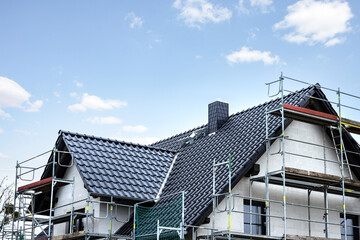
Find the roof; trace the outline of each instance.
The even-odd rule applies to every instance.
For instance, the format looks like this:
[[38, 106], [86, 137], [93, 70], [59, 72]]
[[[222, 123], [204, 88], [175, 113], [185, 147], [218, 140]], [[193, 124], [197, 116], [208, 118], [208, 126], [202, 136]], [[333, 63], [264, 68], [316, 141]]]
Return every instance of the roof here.
[[[220, 162], [227, 161], [230, 155], [232, 160], [232, 185], [236, 184], [247, 172], [258, 159], [265, 151], [265, 112], [266, 108], [272, 109], [280, 106], [280, 99], [276, 99], [271, 101], [235, 114], [231, 115], [228, 120], [215, 134], [205, 135], [197, 139], [191, 144], [180, 146], [179, 140], [189, 137], [193, 132], [206, 127], [206, 125], [191, 130], [153, 144], [152, 146], [170, 149], [174, 151], [180, 151], [162, 193], [163, 196], [176, 192], [182, 191], [186, 191], [185, 204], [185, 223], [193, 225], [201, 224], [204, 219], [212, 211], [212, 181], [213, 161]], [[317, 91], [321, 91], [315, 86], [313, 86], [289, 95], [285, 96], [285, 102], [292, 105], [304, 107], [307, 103], [309, 99], [308, 95], [312, 95]], [[217, 193], [225, 192], [228, 188], [228, 171], [227, 166], [218, 168], [216, 177], [217, 187]], [[281, 130], [281, 118], [274, 116], [269, 116], [269, 133], [272, 135], [278, 135]], [[286, 125], [290, 124], [290, 120], [286, 120]]]
[[[152, 144], [152, 146], [164, 148], [179, 152], [175, 162], [162, 192], [162, 196], [164, 196], [181, 191], [186, 191], [185, 202], [185, 224], [190, 225], [198, 225], [202, 224], [204, 220], [212, 211], [212, 191], [213, 163], [214, 159], [217, 163], [227, 161], [231, 155], [232, 171], [232, 184], [233, 186], [246, 174], [265, 151], [265, 136], [266, 132], [265, 124], [266, 108], [273, 109], [280, 106], [280, 98], [256, 106], [230, 116], [224, 125], [213, 134], [205, 135], [194, 134], [199, 137], [190, 144], [184, 144], [183, 139], [187, 139], [194, 133], [199, 132], [208, 128], [206, 124]], [[297, 106], [304, 107], [308, 105], [310, 97], [317, 93], [319, 96], [326, 97], [320, 94], [321, 90], [316, 85], [285, 96], [284, 101], [289, 104]], [[228, 170], [227, 166], [222, 166], [217, 168], [216, 181], [216, 193], [223, 193], [228, 191]], [[268, 120], [269, 132], [270, 136], [280, 135], [281, 131], [281, 118], [271, 115]], [[125, 235], [130, 233], [131, 229], [129, 223], [118, 230], [118, 233]], [[286, 118], [285, 126], [289, 125], [291, 120]]]
[[175, 156], [175, 152], [159, 148], [103, 138], [65, 131], [59, 131], [58, 146], [61, 141], [63, 141], [67, 149], [71, 154], [75, 165], [78, 170], [86, 188], [92, 196], [113, 196], [114, 198], [132, 200], [144, 200], [156, 198], [162, 184], [167, 174]]
[[[141, 200], [154, 199], [165, 182], [164, 187], [161, 192], [161, 197], [181, 191], [186, 191], [185, 204], [185, 224], [192, 225], [201, 225], [203, 221], [212, 211], [212, 181], [213, 161], [222, 162], [227, 160], [231, 155], [232, 161], [232, 183], [233, 187], [250, 170], [253, 165], [265, 152], [265, 113], [267, 108], [272, 109], [280, 107], [280, 99], [276, 99], [248, 109], [230, 116], [223, 126], [213, 134], [205, 134], [207, 129], [206, 124], [147, 146], [64, 131], [59, 131], [59, 136], [56, 148], [70, 151], [76, 167], [79, 171], [87, 190], [94, 196], [110, 196], [121, 199]], [[318, 84], [284, 96], [284, 102], [293, 106], [304, 107], [336, 115], [336, 112], [329, 103], [322, 101], [314, 102], [316, 98], [327, 99]], [[228, 188], [228, 167], [218, 167], [216, 179], [216, 193], [225, 193]], [[272, 115], [268, 117], [269, 136], [278, 136], [281, 132], [281, 118]], [[116, 232], [117, 234], [128, 235], [132, 228], [131, 220]], [[350, 134], [345, 134], [345, 141], [356, 143]], [[355, 144], [351, 147], [355, 151], [360, 152], [359, 144]], [[45, 172], [41, 178], [51, 176], [50, 171]], [[289, 125], [291, 120], [286, 118], [285, 127]], [[191, 142], [187, 141], [191, 135]], [[360, 170], [356, 174], [360, 177]], [[355, 156], [350, 162], [355, 161]]]

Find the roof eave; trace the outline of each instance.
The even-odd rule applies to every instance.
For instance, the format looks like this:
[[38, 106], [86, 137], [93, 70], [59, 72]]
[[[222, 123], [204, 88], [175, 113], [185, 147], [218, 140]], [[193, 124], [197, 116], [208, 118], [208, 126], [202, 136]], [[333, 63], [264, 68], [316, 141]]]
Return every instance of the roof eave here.
[[148, 199], [143, 199], [139, 198], [127, 197], [115, 195], [102, 194], [93, 192], [89, 192], [90, 196], [95, 197], [105, 198], [109, 198], [113, 197], [113, 199], [117, 200], [121, 200], [135, 202], [141, 202], [150, 200]]

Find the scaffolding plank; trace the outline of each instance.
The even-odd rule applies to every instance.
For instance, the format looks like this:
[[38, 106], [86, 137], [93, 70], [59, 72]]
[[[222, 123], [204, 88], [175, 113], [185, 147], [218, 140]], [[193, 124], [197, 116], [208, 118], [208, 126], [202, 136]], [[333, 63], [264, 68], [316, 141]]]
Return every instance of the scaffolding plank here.
[[[26, 185], [19, 187], [18, 190], [19, 192], [23, 192], [32, 190], [38, 192], [46, 192], [51, 190], [52, 177], [49, 177]], [[69, 184], [66, 182], [56, 182], [54, 189], [56, 189], [63, 186]]]
[[[324, 186], [323, 184], [319, 184], [301, 181], [290, 179], [286, 179], [285, 182], [286, 186], [301, 189], [309, 189], [313, 191], [322, 192], [324, 191]], [[283, 185], [283, 181], [281, 176], [277, 176], [277, 177], [273, 175], [269, 177], [269, 183], [282, 186]], [[334, 194], [337, 195], [342, 195], [342, 188], [338, 187], [330, 186], [328, 186], [328, 193]], [[345, 189], [345, 195], [351, 197], [360, 198], [360, 192], [355, 191], [347, 189]], [[261, 182], [265, 182], [265, 178], [255, 178], [254, 181]]]
[[353, 120], [352, 120], [345, 118], [341, 118], [341, 122], [345, 127], [345, 129], [349, 132], [357, 134], [360, 134], [360, 122]]
[[[336, 115], [329, 114], [318, 111], [300, 107], [287, 104], [284, 103], [284, 117], [305, 122], [317, 124], [322, 125], [336, 125], [338, 118]], [[280, 109], [271, 113], [274, 115], [281, 116], [281, 111]]]
[[18, 188], [19, 193], [20, 192], [28, 190], [35, 190], [44, 187], [48, 185], [51, 185], [52, 179], [52, 177], [47, 178], [43, 179], [42, 180], [25, 185]]
[[[70, 220], [71, 214], [69, 213], [66, 214], [53, 217], [52, 218], [52, 222], [53, 224], [57, 224], [67, 222], [71, 221]], [[84, 213], [80, 213], [74, 212], [73, 214], [74, 218], [79, 219], [85, 218], [86, 216], [86, 214]], [[39, 220], [40, 225], [41, 224], [48, 223], [49, 221], [49, 219], [41, 219], [43, 220]]]
[[[328, 191], [330, 193], [342, 195], [341, 182], [341, 177], [334, 175], [327, 174], [305, 170], [288, 167], [285, 166], [286, 186], [298, 188], [303, 188], [312, 189], [318, 191], [322, 191], [322, 186], [329, 186]], [[348, 179], [344, 179], [345, 187], [345, 195], [355, 197], [360, 197], [360, 181]], [[270, 183], [275, 184], [282, 185], [282, 178], [281, 171], [277, 171], [268, 174], [270, 175], [269, 180]], [[258, 181], [263, 182], [265, 178], [255, 178], [254, 181]]]
[[[287, 178], [315, 183], [327, 185], [332, 186], [338, 186], [341, 181], [341, 177], [334, 175], [327, 174], [316, 172], [299, 169], [287, 167], [285, 167], [285, 171], [286, 175]], [[345, 187], [346, 188], [352, 190], [360, 191], [360, 181], [348, 179], [344, 179]]]
[[[65, 240], [67, 239], [72, 240], [81, 239], [85, 239], [85, 231], [78, 231], [80, 232], [76, 232], [62, 235], [56, 236], [54, 236], [50, 239], [55, 240]], [[102, 238], [104, 237], [98, 236], [88, 236], [87, 240], [88, 239], [97, 239]]]
[[338, 238], [327, 238], [321, 237], [307, 236], [291, 235], [286, 235], [286, 239], [291, 240], [341, 240]]
[[[231, 236], [231, 239], [255, 239], [260, 240], [264, 239], [273, 240], [279, 240], [283, 239], [282, 237], [262, 235], [255, 234], [251, 234], [240, 232], [236, 232], [233, 231], [229, 232], [218, 232], [214, 233], [214, 238], [217, 239], [228, 239], [228, 234], [232, 235]], [[202, 236], [198, 236], [197, 239], [208, 239], [206, 234]], [[203, 238], [204, 237], [206, 238]]]

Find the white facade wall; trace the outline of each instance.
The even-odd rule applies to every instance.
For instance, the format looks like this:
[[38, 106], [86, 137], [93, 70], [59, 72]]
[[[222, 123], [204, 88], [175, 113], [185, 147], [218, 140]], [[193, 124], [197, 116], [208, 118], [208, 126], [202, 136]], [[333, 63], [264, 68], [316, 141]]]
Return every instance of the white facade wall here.
[[[59, 189], [56, 194], [57, 201], [55, 204], [55, 216], [63, 215], [71, 211], [71, 202], [77, 202], [73, 205], [75, 211], [78, 209], [86, 208], [87, 204], [86, 200], [88, 196], [88, 191], [84, 188], [84, 184], [78, 171], [75, 164], [67, 169], [63, 179], [72, 180], [74, 179], [73, 190], [71, 183]], [[89, 212], [94, 214], [94, 218], [89, 217], [88, 224], [88, 231], [95, 233], [108, 234], [110, 231], [111, 210], [109, 205], [105, 203], [99, 203], [99, 198], [90, 197]], [[114, 217], [112, 221], [112, 233], [113, 233], [126, 222], [133, 212], [132, 209], [125, 207], [118, 205], [113, 206], [112, 216]], [[54, 236], [66, 234], [66, 223], [62, 223], [60, 224], [56, 224], [54, 228]], [[86, 218], [83, 218], [84, 229], [85, 231]], [[72, 192], [74, 189], [74, 199], [72, 199]]]
[[[306, 142], [313, 143], [330, 147], [334, 147], [332, 141], [324, 132], [323, 127], [298, 121], [293, 121], [285, 131], [285, 135], [292, 139], [300, 140]], [[324, 161], [307, 158], [287, 154], [286, 157], [286, 167], [290, 167], [305, 170], [341, 176], [339, 165], [338, 163], [327, 162], [325, 168]], [[323, 158], [334, 161], [337, 161], [335, 150], [286, 140], [285, 145], [285, 151], [310, 156], [316, 158]], [[287, 234], [305, 236], [325, 237], [324, 230], [326, 224], [312, 223], [309, 230], [309, 222], [303, 221], [287, 220]], [[286, 187], [287, 202], [308, 205], [308, 191], [300, 189]], [[287, 217], [299, 218], [304, 220], [308, 219], [308, 208], [287, 205]], [[249, 196], [249, 177], [243, 177], [239, 183], [232, 189], [232, 193], [245, 196]], [[270, 218], [270, 232], [272, 236], [283, 236], [283, 221], [279, 218]], [[244, 232], [244, 217], [243, 213], [232, 213], [232, 231], [237, 232]], [[215, 214], [215, 228], [221, 231], [228, 231], [228, 216], [226, 212]], [[268, 165], [269, 171], [281, 170], [282, 164], [282, 155], [276, 154], [269, 157]], [[324, 193], [312, 191], [310, 195], [310, 206], [324, 207]], [[343, 210], [342, 196], [330, 194], [328, 194], [329, 207], [341, 211]], [[272, 185], [270, 183], [269, 188], [270, 200], [282, 201], [283, 195], [282, 190], [282, 186]], [[265, 199], [265, 183], [254, 182], [252, 189], [253, 197]], [[360, 199], [346, 197], [346, 207], [347, 211], [359, 211], [360, 207]], [[270, 215], [283, 217], [283, 209], [282, 204], [270, 202]], [[323, 222], [324, 210], [318, 209], [310, 209], [310, 220]], [[264, 176], [266, 171], [267, 159], [266, 152], [257, 162], [260, 166], [260, 173], [256, 176]], [[333, 225], [329, 225], [329, 238], [341, 238], [340, 226]], [[329, 222], [332, 223], [340, 224], [340, 212], [329, 211]], [[244, 199], [238, 197], [235, 201], [234, 211], [243, 211], [243, 205]], [[279, 141], [277, 140], [271, 145], [271, 153], [279, 152]], [[197, 236], [209, 234], [209, 230], [197, 229]], [[210, 224], [203, 224], [202, 227], [211, 227], [214, 220], [212, 212], [209, 216], [210, 220]], [[225, 199], [219, 205], [218, 209], [225, 209]], [[348, 177], [349, 173], [344, 173]]]

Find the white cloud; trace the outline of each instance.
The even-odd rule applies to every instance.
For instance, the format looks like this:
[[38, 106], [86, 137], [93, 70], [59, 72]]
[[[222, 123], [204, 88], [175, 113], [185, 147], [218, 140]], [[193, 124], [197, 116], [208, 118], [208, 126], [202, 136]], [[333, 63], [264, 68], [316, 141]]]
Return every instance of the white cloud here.
[[10, 157], [9, 156], [4, 154], [0, 152], [0, 159], [9, 159]]
[[192, 27], [200, 27], [199, 24], [204, 24], [210, 22], [218, 23], [231, 19], [232, 13], [228, 8], [222, 7], [218, 5], [214, 5], [207, 0], [177, 0], [172, 4], [176, 9], [180, 10], [180, 15], [179, 13], [178, 18], [183, 20], [188, 25]]
[[[40, 99], [33, 102], [30, 101], [31, 94], [29, 93], [17, 83], [14, 81], [5, 77], [0, 77], [0, 108], [20, 108], [28, 112], [34, 112], [39, 111], [43, 103]], [[11, 116], [0, 110], [0, 115], [9, 117]]]
[[135, 126], [125, 126], [121, 129], [123, 129], [123, 131], [128, 132], [139, 133], [143, 133], [147, 131], [148, 129], [148, 128], [142, 125], [139, 125]]
[[61, 76], [63, 72], [63, 67], [62, 66], [58, 66], [58, 75], [60, 75]]
[[325, 46], [328, 47], [333, 46], [337, 44], [339, 44], [345, 41], [347, 39], [345, 38], [333, 38], [331, 39], [325, 43]]
[[59, 92], [55, 91], [53, 93], [55, 97], [60, 97], [61, 96]]
[[4, 119], [10, 119], [11, 117], [11, 115], [10, 114], [5, 112], [1, 109], [0, 110], [0, 117], [2, 117]]
[[29, 104], [29, 107], [24, 110], [27, 112], [38, 112], [42, 106], [43, 105], [43, 101], [39, 100], [36, 101], [32, 103], [31, 102], [27, 103]]
[[25, 135], [31, 135], [31, 132], [27, 131], [28, 130], [15, 129], [15, 132]]
[[1, 127], [0, 130], [0, 134], [4, 133], [4, 131]]
[[140, 27], [141, 27], [143, 23], [143, 19], [142, 18], [135, 15], [135, 13], [131, 12], [130, 13], [129, 12], [125, 18], [125, 20], [129, 21], [130, 23], [130, 28], [135, 29], [133, 28]]
[[135, 136], [133, 137], [112, 137], [113, 139], [117, 139], [117, 140], [129, 142], [141, 144], [146, 145], [154, 143], [160, 140], [160, 138], [156, 137], [143, 137]]
[[339, 0], [329, 1], [301, 0], [294, 4], [287, 7], [288, 13], [283, 20], [277, 23], [273, 27], [274, 30], [293, 28], [293, 31], [283, 36], [286, 41], [297, 43], [305, 43], [312, 45], [319, 43], [325, 44], [325, 46], [332, 46], [340, 43], [344, 41], [344, 38], [338, 38], [338, 35], [351, 31], [351, 27], [349, 21], [353, 16], [351, 9], [346, 1]]
[[69, 95], [71, 96], [69, 97], [75, 98], [79, 95], [75, 92], [71, 92]]
[[111, 117], [111, 116], [109, 117], [95, 117], [89, 118], [85, 121], [87, 121], [93, 124], [120, 124], [122, 123], [121, 119], [115, 117]]
[[251, 29], [250, 29], [248, 33], [248, 36], [247, 40], [248, 42], [256, 39], [257, 35], [257, 32], [261, 31], [260, 30], [260, 29], [256, 27]]
[[31, 95], [23, 88], [17, 83], [14, 81], [4, 77], [0, 77], [0, 107], [14, 107], [21, 108], [23, 103], [29, 100], [29, 99]]
[[262, 13], [266, 13], [270, 11], [270, 7], [273, 3], [273, 1], [271, 0], [250, 0], [250, 5], [253, 7], [259, 7], [261, 9]]
[[237, 6], [236, 7], [238, 11], [239, 14], [244, 14], [248, 15], [250, 12], [244, 5], [244, 0], [239, 0], [239, 2]]
[[273, 0], [252, 0], [246, 1], [247, 2], [251, 5], [247, 7], [245, 7], [245, 1], [246, 0], [239, 0], [237, 7], [236, 5], [236, 10], [237, 8], [239, 14], [244, 14], [248, 15], [254, 10], [260, 9], [261, 13], [267, 13], [274, 10], [273, 4]]
[[263, 64], [270, 64], [279, 63], [280, 58], [276, 55], [272, 57], [271, 52], [267, 51], [252, 50], [247, 47], [242, 47], [240, 51], [236, 51], [226, 56], [227, 59], [229, 63], [239, 63], [248, 62], [248, 63], [252, 62], [261, 61], [265, 63]]
[[75, 80], [72, 82], [78, 87], [83, 87], [84, 85], [84, 84]]
[[124, 107], [127, 106], [127, 102], [123, 101], [107, 99], [108, 100], [104, 100], [99, 97], [94, 95], [90, 95], [86, 93], [85, 92], [82, 96], [81, 103], [68, 106], [68, 109], [73, 112], [81, 111], [85, 111], [89, 109], [92, 110], [110, 110], [116, 108]]

